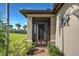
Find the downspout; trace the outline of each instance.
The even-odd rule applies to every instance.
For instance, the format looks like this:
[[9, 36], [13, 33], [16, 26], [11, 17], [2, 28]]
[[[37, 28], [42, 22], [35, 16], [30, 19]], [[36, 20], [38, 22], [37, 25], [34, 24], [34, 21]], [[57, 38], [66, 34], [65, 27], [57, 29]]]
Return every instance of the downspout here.
[[[64, 55], [64, 22], [62, 24], [62, 52]], [[64, 21], [64, 19], [62, 20]]]

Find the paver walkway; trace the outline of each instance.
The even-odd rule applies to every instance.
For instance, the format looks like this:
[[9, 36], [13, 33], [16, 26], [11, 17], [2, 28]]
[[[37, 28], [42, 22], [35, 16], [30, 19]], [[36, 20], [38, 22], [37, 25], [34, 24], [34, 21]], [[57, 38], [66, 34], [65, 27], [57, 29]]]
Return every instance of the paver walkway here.
[[49, 56], [49, 55], [47, 47], [36, 47], [34, 52], [34, 56]]

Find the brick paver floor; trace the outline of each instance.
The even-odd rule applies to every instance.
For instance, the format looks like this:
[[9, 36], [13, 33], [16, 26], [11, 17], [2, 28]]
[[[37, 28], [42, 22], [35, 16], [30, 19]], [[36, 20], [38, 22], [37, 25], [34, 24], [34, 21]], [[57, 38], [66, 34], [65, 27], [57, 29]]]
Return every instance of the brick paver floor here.
[[49, 55], [47, 47], [36, 47], [34, 52], [34, 56], [49, 56]]

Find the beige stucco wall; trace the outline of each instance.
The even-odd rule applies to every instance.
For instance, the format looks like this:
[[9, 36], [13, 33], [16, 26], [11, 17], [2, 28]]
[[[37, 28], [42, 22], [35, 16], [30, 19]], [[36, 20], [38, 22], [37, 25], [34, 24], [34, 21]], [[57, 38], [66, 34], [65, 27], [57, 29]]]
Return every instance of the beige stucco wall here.
[[51, 37], [50, 35], [51, 40], [50, 38], [51, 42], [55, 41], [55, 32], [56, 28], [55, 30], [56, 25], [56, 21], [55, 17], [56, 19], [55, 15], [51, 14], [28, 14], [27, 16], [28, 20], [27, 24], [28, 22], [27, 26], [27, 30], [28, 34], [27, 32], [28, 35], [28, 39], [31, 40], [32, 40], [32, 17], [50, 17], [51, 19]]
[[[79, 55], [79, 45], [78, 47], [79, 43], [79, 16], [78, 18], [79, 15], [75, 16], [77, 15], [74, 15], [74, 10], [75, 12], [78, 8], [79, 10], [79, 4], [64, 4], [62, 8], [60, 9], [56, 15], [57, 15], [56, 22], [56, 45], [62, 52], [62, 31], [59, 26], [59, 22], [61, 18], [61, 16], [66, 14], [70, 14], [70, 17], [69, 26], [64, 26], [64, 51], [65, 55]], [[70, 10], [70, 11], [69, 12], [69, 10]], [[77, 11], [77, 13], [78, 13], [78, 12]]]
[[55, 38], [56, 32], [56, 16], [52, 16], [54, 17], [51, 17], [51, 40], [49, 41], [54, 42], [55, 42]]
[[32, 41], [32, 17], [31, 18], [30, 16], [26, 18], [30, 20], [27, 20], [27, 39], [30, 41]]

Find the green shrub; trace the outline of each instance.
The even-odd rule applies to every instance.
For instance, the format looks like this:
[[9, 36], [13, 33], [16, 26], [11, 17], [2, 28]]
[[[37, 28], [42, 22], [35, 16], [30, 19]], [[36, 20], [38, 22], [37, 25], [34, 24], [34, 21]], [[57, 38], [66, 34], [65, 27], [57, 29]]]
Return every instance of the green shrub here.
[[[32, 43], [31, 42], [27, 42], [24, 38], [24, 40], [19, 40], [18, 42], [18, 40], [15, 42], [12, 41], [10, 45], [9, 54], [9, 55], [16, 56], [26, 56], [28, 51], [32, 46]], [[12, 45], [12, 43], [13, 43], [13, 44]]]
[[54, 44], [50, 43], [48, 45], [49, 54], [55, 56], [63, 56], [63, 52], [62, 54], [61, 52]]
[[0, 33], [0, 56], [4, 55], [4, 51], [5, 43], [5, 33], [1, 32]]
[[5, 33], [1, 32], [3, 33], [0, 33], [0, 47], [4, 47], [5, 43]]

